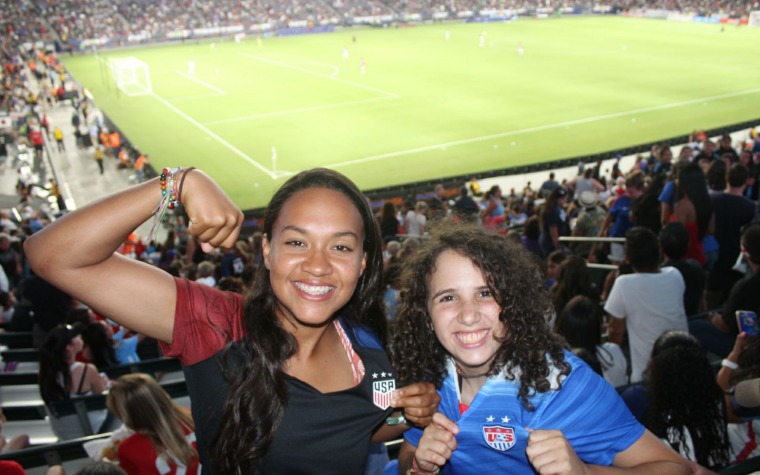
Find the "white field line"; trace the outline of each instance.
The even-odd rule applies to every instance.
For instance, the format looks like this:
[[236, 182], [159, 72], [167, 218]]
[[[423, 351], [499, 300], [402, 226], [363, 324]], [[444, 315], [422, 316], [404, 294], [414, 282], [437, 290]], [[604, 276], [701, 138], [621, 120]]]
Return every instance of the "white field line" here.
[[351, 86], [375, 92], [387, 96], [398, 99], [400, 95], [374, 87], [348, 80], [332, 76], [317, 73], [308, 69], [282, 62], [261, 57], [256, 55], [246, 54], [240, 54], [240, 56], [250, 59], [271, 64], [321, 78], [347, 84]]
[[392, 100], [390, 97], [375, 97], [375, 98], [322, 105], [293, 109], [284, 110], [252, 115], [212, 121], [204, 122], [204, 125], [217, 125], [245, 121], [256, 120], [269, 117], [286, 115], [305, 112], [318, 111], [333, 109], [368, 103]]
[[172, 103], [181, 102], [191, 101], [195, 100], [213, 98], [218, 98], [220, 94], [212, 93], [207, 94], [198, 95], [190, 96], [184, 96], [176, 98], [168, 99], [167, 100]]
[[170, 109], [223, 145], [265, 173], [271, 178], [275, 178], [271, 170], [267, 169], [240, 150], [213, 132], [208, 129], [202, 124], [198, 122], [183, 112], [168, 101], [154, 93], [149, 94]]
[[332, 168], [357, 164], [438, 149], [442, 147], [448, 147], [483, 141], [556, 128], [593, 122], [636, 114], [674, 108], [703, 102], [753, 94], [760, 92], [760, 87], [743, 91], [699, 98], [690, 100], [614, 113], [534, 127], [456, 141], [436, 144], [417, 148], [383, 154], [342, 162], [324, 165], [325, 167]]
[[178, 70], [175, 70], [176, 73], [188, 79], [204, 86], [216, 92], [221, 95], [226, 95], [225, 91], [204, 81], [186, 73], [182, 72]]

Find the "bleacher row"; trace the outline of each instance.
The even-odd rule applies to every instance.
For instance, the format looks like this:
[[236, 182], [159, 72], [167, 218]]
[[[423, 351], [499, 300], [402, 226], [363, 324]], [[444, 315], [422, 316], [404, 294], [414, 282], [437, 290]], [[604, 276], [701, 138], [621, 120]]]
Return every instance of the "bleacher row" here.
[[[7, 422], [4, 432], [23, 431], [33, 424], [44, 425], [49, 412], [58, 417], [75, 415], [84, 437], [56, 442], [51, 432], [48, 437], [31, 436], [31, 448], [0, 455], [0, 460], [14, 460], [23, 466], [30, 474], [53, 465], [63, 465], [70, 470], [75, 470], [91, 461], [84, 447], [88, 442], [109, 438], [112, 433], [98, 433], [91, 427], [88, 412], [106, 409], [106, 395], [102, 394], [56, 402], [46, 409], [38, 393], [38, 374], [33, 371], [0, 371], [0, 399]], [[155, 357], [140, 362], [100, 369], [112, 380], [125, 374], [136, 373], [148, 374], [161, 381], [160, 385], [178, 404], [189, 408], [190, 402], [186, 385], [179, 361], [173, 358]], [[7, 368], [14, 363], [33, 363], [38, 361], [39, 351], [31, 348], [32, 332], [0, 332], [0, 346], [9, 348], [0, 352], [3, 364]], [[401, 440], [387, 443], [390, 456], [396, 458]], [[144, 356], [147, 351], [140, 351]]]
[[[0, 332], [0, 347], [4, 348], [0, 353], [2, 360], [0, 368], [0, 398], [3, 413], [7, 420], [3, 432], [7, 438], [22, 433], [29, 433], [31, 448], [0, 455], [0, 460], [15, 460], [31, 473], [33, 469], [58, 464], [73, 463], [72, 470], [90, 461], [83, 446], [88, 441], [110, 437], [110, 433], [98, 434], [91, 424], [87, 412], [106, 410], [106, 394], [101, 394], [56, 402], [46, 408], [39, 394], [38, 377], [35, 364], [39, 359], [39, 350], [32, 348], [32, 332]], [[159, 379], [163, 389], [182, 406], [189, 407], [190, 403], [184, 377], [178, 360], [161, 356], [156, 350], [155, 342], [150, 341], [138, 351], [143, 358], [140, 362], [100, 369], [109, 379], [114, 380], [125, 374], [144, 373]], [[79, 431], [84, 437], [58, 442], [47, 420], [50, 414], [56, 417], [77, 416], [69, 418], [79, 425]]]

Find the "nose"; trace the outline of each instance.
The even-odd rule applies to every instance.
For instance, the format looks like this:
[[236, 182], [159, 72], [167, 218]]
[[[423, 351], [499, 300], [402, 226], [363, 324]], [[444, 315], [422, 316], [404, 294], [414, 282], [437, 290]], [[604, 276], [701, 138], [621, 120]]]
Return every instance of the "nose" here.
[[313, 275], [318, 276], [330, 274], [332, 270], [331, 262], [327, 250], [317, 247], [313, 247], [304, 260], [302, 267], [304, 271]]
[[468, 325], [472, 325], [478, 322], [480, 318], [480, 315], [477, 302], [473, 300], [468, 301], [463, 301], [461, 307], [458, 319], [461, 324]]

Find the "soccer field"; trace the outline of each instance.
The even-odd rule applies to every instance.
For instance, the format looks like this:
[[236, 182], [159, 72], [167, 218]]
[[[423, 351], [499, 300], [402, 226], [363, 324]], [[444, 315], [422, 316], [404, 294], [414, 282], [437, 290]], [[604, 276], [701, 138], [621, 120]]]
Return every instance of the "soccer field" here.
[[[427, 25], [409, 28], [346, 30], [333, 33], [264, 39], [261, 48], [252, 36], [238, 44], [230, 40], [108, 52], [100, 57], [88, 55], [63, 58], [67, 68], [136, 146], [149, 155], [154, 166], [197, 166], [214, 176], [242, 209], [264, 206], [275, 188], [291, 173], [314, 166], [327, 166], [345, 173], [365, 189], [478, 172], [601, 152], [760, 118], [760, 28], [674, 22], [616, 17], [582, 17], [543, 20], [523, 19], [508, 23]], [[117, 91], [104, 61], [132, 56], [149, 65], [153, 94], [132, 97]], [[360, 74], [360, 58], [366, 60], [366, 74]], [[195, 74], [188, 75], [189, 60], [195, 63]], [[518, 42], [524, 46], [524, 55], [518, 55]]]

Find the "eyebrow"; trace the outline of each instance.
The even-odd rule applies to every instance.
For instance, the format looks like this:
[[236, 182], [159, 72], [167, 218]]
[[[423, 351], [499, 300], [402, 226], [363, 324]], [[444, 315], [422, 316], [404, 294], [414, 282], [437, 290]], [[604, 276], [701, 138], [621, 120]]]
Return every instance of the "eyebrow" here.
[[442, 295], [448, 293], [453, 292], [456, 290], [452, 288], [449, 289], [443, 289], [431, 296], [431, 299], [434, 299]]
[[[333, 237], [344, 237], [346, 236], [355, 238], [357, 240], [361, 240], [358, 234], [352, 231], [340, 231], [332, 234]], [[294, 225], [287, 225], [282, 228], [282, 231], [286, 231], [290, 230], [301, 234], [308, 235], [309, 233], [307, 230]]]

